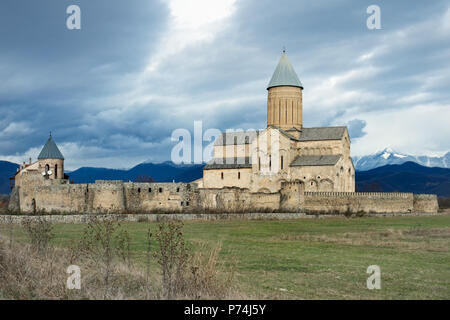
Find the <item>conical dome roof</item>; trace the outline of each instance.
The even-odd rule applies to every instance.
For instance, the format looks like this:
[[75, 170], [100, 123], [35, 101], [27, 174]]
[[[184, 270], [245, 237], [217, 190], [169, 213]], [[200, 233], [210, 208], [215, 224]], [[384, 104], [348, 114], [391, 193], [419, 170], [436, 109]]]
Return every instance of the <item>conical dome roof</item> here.
[[38, 157], [39, 161], [41, 159], [60, 159], [64, 160], [64, 158], [62, 154], [53, 140], [51, 135], [50, 135], [46, 143], [40, 153]]
[[279, 86], [291, 86], [298, 87], [303, 89], [303, 86], [298, 77], [289, 60], [286, 54], [284, 50], [276, 68], [271, 79], [267, 88], [268, 89]]

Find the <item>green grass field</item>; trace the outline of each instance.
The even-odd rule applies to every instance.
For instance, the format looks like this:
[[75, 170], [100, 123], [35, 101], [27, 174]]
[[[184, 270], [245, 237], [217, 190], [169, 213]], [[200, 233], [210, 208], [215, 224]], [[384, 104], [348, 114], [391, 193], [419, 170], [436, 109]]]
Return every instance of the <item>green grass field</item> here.
[[[202, 244], [213, 247], [219, 243], [222, 248], [220, 255], [227, 265], [235, 262], [236, 273], [233, 284], [244, 297], [259, 299], [450, 299], [450, 215], [426, 217], [352, 218], [307, 219], [283, 221], [241, 221], [185, 222], [184, 229], [187, 238], [197, 249]], [[156, 231], [157, 223], [122, 223], [122, 226], [132, 235], [132, 247], [133, 259], [138, 263], [144, 263], [146, 251], [144, 244], [148, 227]], [[68, 246], [81, 236], [84, 225], [60, 225], [55, 226], [53, 244], [64, 247]], [[368, 265], [378, 265], [381, 269], [381, 290], [367, 290], [366, 280], [369, 276], [366, 272]], [[13, 234], [15, 240], [22, 241], [26, 238], [20, 227], [15, 227]], [[8, 226], [2, 225], [0, 229], [7, 236]]]

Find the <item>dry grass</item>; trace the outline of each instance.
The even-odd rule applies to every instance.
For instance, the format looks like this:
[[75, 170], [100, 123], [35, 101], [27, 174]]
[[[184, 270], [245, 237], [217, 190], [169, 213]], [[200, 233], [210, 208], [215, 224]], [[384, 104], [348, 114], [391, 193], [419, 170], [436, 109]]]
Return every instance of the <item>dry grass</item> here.
[[328, 235], [324, 234], [317, 235], [313, 234], [298, 234], [294, 235], [290, 234], [284, 234], [280, 236], [279, 240], [284, 240], [291, 241], [295, 240], [313, 242], [321, 242], [360, 246], [367, 246], [386, 247], [408, 249], [420, 249], [434, 251], [449, 252], [449, 241], [445, 239], [450, 238], [450, 228], [445, 227], [443, 228], [412, 228], [407, 230], [397, 229], [388, 229], [385, 231], [360, 233], [362, 232], [354, 232], [336, 233]]
[[[69, 248], [59, 248], [48, 246], [39, 248], [31, 244], [17, 243], [0, 234], [0, 299], [165, 299], [229, 299], [239, 297], [239, 293], [229, 285], [233, 277], [233, 268], [226, 269], [218, 257], [220, 246], [210, 249], [204, 247], [199, 251], [187, 252], [184, 267], [181, 275], [176, 278], [179, 283], [177, 287], [183, 289], [172, 291], [168, 297], [161, 270], [149, 269], [125, 259], [119, 254], [114, 254], [116, 248], [114, 244], [115, 232], [119, 226], [104, 225], [101, 223], [94, 225], [96, 232], [92, 232], [93, 225], [85, 232], [90, 236], [87, 241], [88, 247], [83, 241]], [[65, 287], [68, 279], [67, 268], [71, 265], [78, 265], [81, 270], [81, 290], [70, 290]], [[88, 246], [95, 246], [95, 250], [91, 250]], [[161, 249], [155, 247], [156, 252]]]

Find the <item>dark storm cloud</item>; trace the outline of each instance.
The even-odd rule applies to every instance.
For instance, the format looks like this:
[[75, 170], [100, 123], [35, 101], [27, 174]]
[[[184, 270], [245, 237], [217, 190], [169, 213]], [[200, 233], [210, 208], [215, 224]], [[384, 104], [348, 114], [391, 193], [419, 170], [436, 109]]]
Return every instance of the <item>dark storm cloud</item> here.
[[[178, 127], [192, 130], [194, 120], [202, 120], [204, 129], [259, 128], [265, 127], [267, 84], [278, 61], [282, 47], [286, 46], [289, 57], [304, 85], [304, 126], [335, 125], [348, 125], [352, 138], [357, 138], [352, 149], [361, 153], [380, 148], [377, 144], [384, 141], [375, 129], [390, 133], [387, 120], [398, 116], [397, 123], [405, 118], [394, 113], [402, 109], [411, 120], [427, 110], [429, 115], [448, 112], [450, 75], [448, 60], [450, 56], [450, 25], [445, 22], [449, 8], [447, 1], [413, 4], [409, 1], [381, 1], [382, 30], [369, 31], [366, 26], [366, 9], [373, 1], [272, 1], [264, 0], [236, 1], [231, 13], [215, 24], [195, 24], [210, 13], [195, 8], [195, 2], [177, 13], [194, 15], [192, 26], [173, 18], [170, 11], [183, 1], [79, 1], [45, 0], [40, 1], [2, 0], [0, 7], [0, 156], [15, 161], [38, 152], [50, 130], [65, 153], [68, 166], [93, 165], [115, 167], [127, 167], [147, 159], [159, 161], [168, 159], [173, 144], [170, 140], [171, 132]], [[441, 152], [450, 148], [443, 132], [437, 132], [444, 127], [437, 119], [423, 137], [436, 142], [429, 151]], [[68, 31], [65, 25], [66, 8], [72, 4], [80, 5], [82, 14], [82, 30]], [[418, 149], [410, 140], [397, 142], [406, 152]], [[154, 60], [158, 62], [153, 69], [148, 67]], [[403, 132], [409, 128], [396, 125]]]
[[366, 122], [363, 120], [355, 119], [350, 121], [347, 123], [349, 134], [351, 139], [354, 139], [359, 138], [367, 134], [362, 130], [366, 127]]

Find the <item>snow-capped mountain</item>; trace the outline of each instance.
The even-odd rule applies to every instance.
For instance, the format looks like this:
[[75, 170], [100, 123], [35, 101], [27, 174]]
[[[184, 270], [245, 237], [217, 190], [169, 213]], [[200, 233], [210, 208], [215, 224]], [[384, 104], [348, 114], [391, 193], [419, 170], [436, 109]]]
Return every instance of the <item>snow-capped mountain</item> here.
[[431, 167], [435, 167], [450, 168], [450, 152], [447, 152], [444, 156], [440, 157], [420, 156], [416, 156], [408, 155], [403, 153], [397, 152], [389, 148], [383, 150], [374, 154], [358, 157], [352, 157], [353, 161], [356, 171], [364, 171], [386, 165], [397, 164], [401, 164], [410, 161], [417, 163], [423, 166]]

